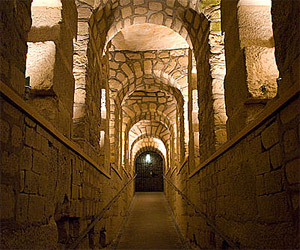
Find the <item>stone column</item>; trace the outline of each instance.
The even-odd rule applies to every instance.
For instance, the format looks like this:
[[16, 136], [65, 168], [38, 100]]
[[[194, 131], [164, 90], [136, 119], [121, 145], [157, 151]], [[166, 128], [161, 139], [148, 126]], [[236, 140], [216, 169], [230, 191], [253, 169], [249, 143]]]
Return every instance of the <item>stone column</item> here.
[[226, 66], [227, 71], [225, 81], [226, 108], [228, 117], [227, 127], [228, 129], [228, 137], [231, 138], [251, 121], [255, 119], [256, 115], [261, 112], [268, 100], [274, 98], [277, 93], [277, 86], [276, 79], [279, 77], [274, 55], [274, 44], [271, 17], [270, 11], [271, 5], [271, 0], [260, 0], [256, 1], [242, 0], [226, 0], [222, 2], [222, 29], [225, 34]]
[[38, 109], [37, 110], [66, 136], [70, 138], [71, 130], [72, 110], [74, 94], [74, 79], [72, 71], [73, 57], [73, 38], [75, 37], [77, 29], [77, 16], [76, 7], [74, 1], [61, 0], [49, 1], [44, 1], [34, 0], [32, 4], [32, 26], [28, 36], [28, 50], [26, 68], [26, 75], [29, 80], [29, 84], [31, 88], [28, 102]]
[[[275, 46], [275, 50], [276, 60], [280, 74], [281, 79], [278, 83], [279, 91], [279, 95], [280, 95], [289, 89], [293, 85], [299, 84], [300, 60], [299, 56], [300, 46], [300, 35], [299, 31], [300, 27], [300, 18], [299, 14], [300, 10], [300, 2], [296, 0], [286, 1], [283, 8], [282, 1], [278, 0], [272, 0], [272, 17], [274, 34]], [[288, 15], [285, 13], [289, 13]]]

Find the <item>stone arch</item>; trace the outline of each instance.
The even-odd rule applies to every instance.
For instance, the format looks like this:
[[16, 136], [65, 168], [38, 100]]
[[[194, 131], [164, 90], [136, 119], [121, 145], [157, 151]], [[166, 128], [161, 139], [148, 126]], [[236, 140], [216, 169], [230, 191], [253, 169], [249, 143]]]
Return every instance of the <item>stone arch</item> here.
[[[131, 143], [130, 136], [131, 136], [130, 132], [135, 125], [140, 123], [144, 121], [147, 128], [144, 128], [141, 132], [141, 134], [148, 131], [148, 134], [152, 136], [157, 135], [158, 137], [157, 133], [161, 133], [160, 134], [161, 137], [165, 137], [165, 141], [169, 139], [171, 144], [178, 137], [176, 129], [176, 126], [172, 125], [169, 121], [164, 119], [164, 117], [160, 117], [159, 115], [151, 116], [146, 113], [144, 113], [137, 116], [133, 117], [133, 119], [129, 121], [123, 133], [124, 143], [122, 144], [122, 148], [124, 156], [126, 157], [130, 151], [130, 146], [131, 148], [130, 141]], [[125, 158], [121, 161], [125, 162]], [[176, 155], [175, 151], [173, 155]], [[164, 115], [163, 112], [162, 115]]]
[[165, 124], [165, 126], [171, 129], [174, 125], [176, 114], [176, 107], [174, 104], [167, 108], [165, 109], [170, 112], [167, 114], [164, 113], [167, 111], [161, 111], [159, 110], [154, 112], [154, 109], [151, 113], [151, 111], [145, 112], [138, 112], [134, 113], [134, 116], [131, 116], [129, 121], [126, 122], [126, 130], [124, 131], [128, 132], [134, 124], [142, 120], [151, 120], [155, 121], [160, 122], [163, 124]]
[[[135, 145], [144, 139], [149, 138], [155, 138], [160, 140], [164, 143], [165, 151], [161, 150], [159, 151], [163, 151], [165, 155], [165, 158], [166, 162], [169, 162], [170, 149], [170, 145], [167, 143], [163, 142], [163, 140], [159, 137], [155, 136], [141, 135], [135, 140], [130, 148], [129, 153], [129, 164], [131, 167], [134, 162], [136, 153], [138, 151], [139, 151], [139, 147], [136, 148], [138, 148], [137, 150], [133, 150], [135, 149]], [[153, 146], [155, 146], [154, 144]]]
[[[139, 53], [127, 52], [125, 51], [111, 52], [110, 61], [110, 78], [109, 82], [110, 86], [113, 91], [113, 96], [121, 103], [128, 92], [133, 92], [138, 87], [149, 84], [154, 85], [152, 83], [161, 84], [165, 90], [169, 90], [178, 95], [177, 89], [184, 92], [188, 85], [187, 75], [188, 61], [188, 50], [184, 49], [183, 50], [164, 52], [143, 52]], [[168, 62], [165, 62], [166, 58], [170, 58]], [[172, 89], [166, 85], [173, 87]]]
[[[143, 152], [148, 151], [152, 151], [160, 153], [160, 154], [163, 158], [165, 163], [165, 168], [167, 167], [166, 162], [167, 162], [166, 158], [167, 159], [164, 153], [159, 147], [158, 144], [152, 143], [143, 142], [145, 139], [139, 141], [141, 144], [139, 148], [138, 146], [138, 150], [134, 153], [133, 151], [132, 163], [133, 165], [135, 161], [137, 157], [137, 156]], [[152, 139], [150, 138], [146, 138], [147, 139]]]
[[168, 128], [164, 126], [165, 125], [160, 122], [143, 120], [141, 120], [133, 126], [132, 127], [129, 132], [129, 148], [131, 147], [136, 140], [142, 136], [145, 137], [153, 137], [160, 138], [166, 145], [170, 137], [170, 132]]
[[[197, 63], [197, 69], [201, 69], [204, 63], [208, 65], [204, 70], [210, 77], [203, 80], [200, 73], [198, 79], [198, 90], [202, 95], [199, 94], [199, 101], [202, 97], [207, 104], [199, 112], [199, 118], [209, 116], [210, 118], [198, 123], [201, 128], [208, 131], [202, 131], [198, 134], [211, 134], [210, 138], [199, 138], [205, 140], [200, 145], [206, 145], [204, 148], [200, 149], [203, 160], [215, 151], [217, 147], [225, 141], [226, 133], [224, 119], [219, 119], [220, 114], [226, 114], [224, 101], [223, 76], [225, 73], [225, 62], [221, 61], [222, 67], [214, 64], [218, 57], [224, 57], [223, 44], [218, 40], [222, 40], [222, 35], [219, 29], [220, 25], [220, 21], [217, 14], [220, 10], [218, 8], [220, 2], [206, 6], [198, 6], [195, 1], [178, 1], [164, 2], [162, 6], [171, 4], [170, 9], [175, 20], [178, 20], [178, 28], [177, 32], [186, 32], [189, 36]], [[106, 42], [107, 33], [112, 26], [114, 21], [119, 22], [122, 17], [122, 9], [129, 7], [130, 1], [122, 6], [120, 2], [103, 1], [97, 6], [91, 6], [83, 2], [78, 4], [87, 10], [88, 14], [82, 16], [82, 20], [87, 19], [90, 34], [88, 35], [91, 49], [96, 55], [93, 61], [102, 62], [102, 56], [108, 53], [103, 54], [104, 46]], [[132, 23], [125, 14], [123, 22], [128, 22], [132, 26]], [[148, 1], [155, 4], [162, 2], [154, 1]], [[214, 93], [214, 88], [218, 88], [218, 93]], [[207, 102], [207, 96], [212, 98]], [[189, 90], [185, 89], [186, 95]], [[201, 45], [196, 48], [196, 44]], [[167, 8], [163, 7], [164, 11]], [[158, 12], [154, 10], [154, 13]]]

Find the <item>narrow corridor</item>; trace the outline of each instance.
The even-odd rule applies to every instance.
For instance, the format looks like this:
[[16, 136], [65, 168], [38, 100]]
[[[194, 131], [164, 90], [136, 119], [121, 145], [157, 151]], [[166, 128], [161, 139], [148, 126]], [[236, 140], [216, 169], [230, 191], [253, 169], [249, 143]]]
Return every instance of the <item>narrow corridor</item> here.
[[144, 193], [136, 193], [133, 202], [128, 219], [122, 231], [116, 248], [119, 249], [185, 249], [183, 242], [177, 230], [168, 204], [164, 194], [159, 192]]

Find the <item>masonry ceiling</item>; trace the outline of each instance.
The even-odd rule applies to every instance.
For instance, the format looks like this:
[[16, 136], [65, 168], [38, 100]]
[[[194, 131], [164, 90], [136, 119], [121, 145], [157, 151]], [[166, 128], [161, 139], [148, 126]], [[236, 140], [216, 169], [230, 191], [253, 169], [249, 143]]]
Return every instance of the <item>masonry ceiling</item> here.
[[189, 47], [185, 39], [176, 32], [166, 27], [153, 24], [146, 23], [144, 24], [139, 24], [127, 27], [119, 32], [112, 40], [112, 48], [116, 50], [146, 51], [149, 50], [167, 50], [172, 49], [187, 48]]

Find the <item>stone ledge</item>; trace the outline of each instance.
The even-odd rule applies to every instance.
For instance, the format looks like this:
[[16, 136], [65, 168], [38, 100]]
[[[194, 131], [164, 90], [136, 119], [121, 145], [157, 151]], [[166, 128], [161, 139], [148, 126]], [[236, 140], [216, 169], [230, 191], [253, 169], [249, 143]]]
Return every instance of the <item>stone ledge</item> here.
[[109, 174], [100, 166], [77, 145], [62, 134], [49, 122], [44, 118], [12, 90], [5, 84], [1, 81], [0, 82], [0, 87], [1, 95], [3, 95], [11, 101], [15, 106], [33, 119], [41, 126], [51, 134], [68, 148], [85, 159], [88, 162], [99, 171], [106, 177], [110, 179], [111, 179], [111, 175]]
[[190, 179], [196, 175], [200, 170], [204, 168], [213, 161], [220, 156], [226, 152], [244, 138], [269, 118], [275, 113], [279, 111], [286, 103], [299, 95], [300, 91], [300, 85], [296, 84], [293, 86], [283, 94], [275, 101], [268, 106], [258, 115], [256, 119], [242, 130], [234, 137], [229, 141], [222, 146], [213, 154], [191, 173], [189, 176]]

